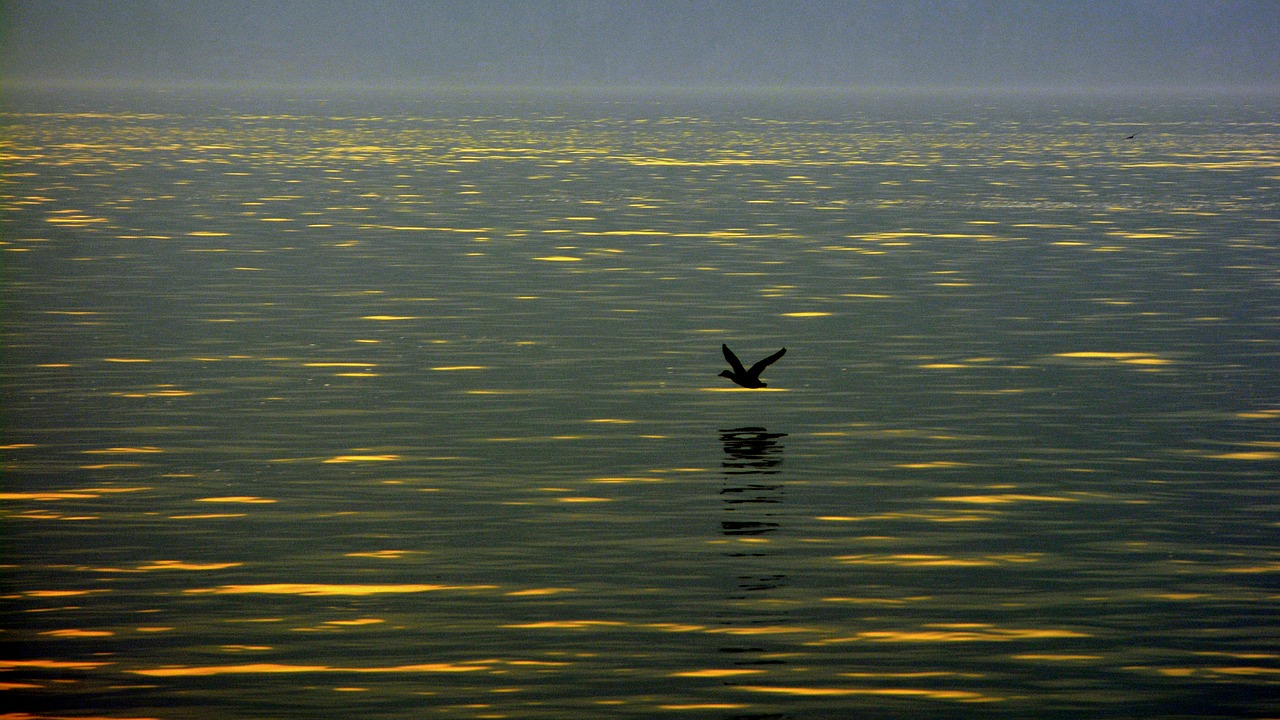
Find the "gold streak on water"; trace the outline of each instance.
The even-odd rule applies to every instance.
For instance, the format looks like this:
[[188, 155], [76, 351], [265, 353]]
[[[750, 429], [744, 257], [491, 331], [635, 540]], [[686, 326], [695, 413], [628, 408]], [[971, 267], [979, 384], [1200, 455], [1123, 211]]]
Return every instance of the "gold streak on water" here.
[[970, 691], [924, 689], [910, 688], [830, 688], [787, 686], [761, 686], [737, 685], [733, 688], [747, 691], [802, 696], [821, 697], [863, 695], [910, 697], [967, 702], [990, 702], [1003, 700], [1003, 698]]
[[953, 461], [929, 461], [931, 462], [909, 463], [905, 463], [895, 464], [895, 467], [915, 469], [952, 468], [972, 467], [972, 464]]
[[1066, 502], [1078, 502], [1078, 498], [1071, 498], [1056, 496], [1048, 496], [1013, 494], [1001, 494], [997, 495], [942, 496], [932, 498], [936, 501], [981, 504], [999, 504], [1023, 501]]
[[318, 584], [296, 583], [271, 583], [247, 585], [228, 585], [212, 588], [199, 588], [183, 590], [188, 594], [260, 594], [314, 596], [358, 596], [464, 590], [482, 590], [497, 589], [497, 585], [390, 584]]
[[31, 597], [66, 597], [87, 595], [96, 593], [107, 592], [104, 590], [32, 590], [25, 591], [21, 594]]
[[332, 672], [347, 673], [442, 673], [473, 672], [493, 669], [490, 664], [466, 664], [436, 663], [383, 667], [337, 667], [321, 665], [293, 665], [269, 663], [255, 663], [251, 664], [212, 666], [173, 666], [128, 671], [134, 674], [155, 677], [198, 677], [228, 674], [322, 673]]
[[821, 598], [821, 602], [832, 602], [856, 604], [879, 605], [900, 605], [912, 602], [928, 601], [932, 596], [915, 596], [917, 597], [897, 598], [874, 598], [852, 597], [827, 597]]
[[861, 641], [882, 643], [915, 642], [936, 643], [972, 642], [1008, 642], [1035, 639], [1084, 638], [1092, 635], [1072, 630], [1027, 628], [1023, 629], [1000, 628], [980, 623], [937, 623], [924, 626], [940, 629], [906, 631], [864, 631], [851, 636], [825, 639], [811, 643], [815, 645], [838, 644]]
[[546, 588], [534, 588], [504, 593], [504, 596], [513, 597], [545, 596], [566, 593], [577, 592], [576, 588], [569, 588], [550, 587]]
[[148, 565], [138, 566], [137, 571], [154, 571], [158, 570], [165, 571], [175, 570], [188, 571], [209, 571], [241, 566], [244, 563], [236, 562], [214, 563], [191, 563], [169, 560], [160, 560]]
[[[819, 516], [815, 518], [820, 521], [841, 522], [859, 522], [889, 520], [924, 520], [932, 522], [979, 522], [992, 520], [990, 516], [978, 514], [958, 515], [945, 515], [921, 513], [890, 512], [872, 515], [858, 516]], [[978, 512], [991, 513], [995, 511], [973, 511]]]
[[90, 638], [91, 637], [108, 637], [116, 634], [110, 631], [96, 631], [76, 629], [63, 629], [59, 630], [44, 631], [39, 633], [41, 635], [55, 637]]
[[350, 557], [363, 557], [381, 559], [398, 559], [406, 555], [417, 551], [395, 550], [381, 550], [379, 551], [358, 552], [346, 553], [345, 556]]
[[112, 664], [111, 662], [69, 661], [43, 660], [0, 660], [0, 670], [10, 670], [26, 668], [38, 668], [64, 670], [94, 670]]
[[1076, 654], [1026, 653], [1011, 655], [1010, 657], [1021, 660], [1052, 661], [1056, 662], [1060, 661], [1064, 662], [1071, 661], [1087, 661], [1103, 659], [1103, 655]]
[[1159, 356], [1154, 353], [1130, 352], [1084, 351], [1055, 353], [1053, 357], [1093, 360], [1112, 360], [1125, 363], [1155, 365], [1169, 364], [1174, 361]]
[[532, 629], [581, 629], [608, 626], [616, 627], [625, 626], [625, 622], [617, 621], [585, 620], [576, 620], [572, 621], [541, 621], [525, 623], [507, 624], [500, 626], [507, 628]]
[[329, 458], [322, 461], [325, 464], [335, 464], [359, 462], [383, 462], [400, 460], [401, 456], [396, 454], [379, 454], [377, 455], [342, 455]]
[[982, 678], [983, 673], [953, 673], [949, 670], [915, 670], [908, 673], [840, 673], [841, 678]]
[[844, 564], [867, 565], [892, 565], [902, 567], [973, 567], [994, 566], [1011, 563], [1025, 563], [1038, 562], [1040, 558], [1037, 554], [1014, 555], [992, 555], [964, 558], [945, 555], [929, 554], [906, 554], [884, 555], [860, 554], [836, 556], [831, 559]]
[[159, 391], [141, 392], [111, 392], [110, 395], [118, 397], [136, 398], [159, 397], [185, 397], [197, 394], [191, 391], [175, 390], [157, 390]]

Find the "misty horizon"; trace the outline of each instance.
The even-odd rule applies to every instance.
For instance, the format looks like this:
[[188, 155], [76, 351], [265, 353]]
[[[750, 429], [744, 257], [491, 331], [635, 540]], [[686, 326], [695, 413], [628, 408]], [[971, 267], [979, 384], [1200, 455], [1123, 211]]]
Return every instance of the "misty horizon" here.
[[1276, 89], [1280, 66], [1280, 14], [1266, 1], [1071, 3], [995, 2], [717, 2], [695, 3], [549, 1], [533, 3], [291, 1], [262, 4], [223, 0], [190, 5], [159, 0], [132, 0], [107, 4], [59, 0], [36, 3], [9, 3], [4, 9], [0, 73], [8, 86], [91, 86], [372, 87], [506, 86], [684, 88], [806, 88], [1115, 90], [1129, 88]]

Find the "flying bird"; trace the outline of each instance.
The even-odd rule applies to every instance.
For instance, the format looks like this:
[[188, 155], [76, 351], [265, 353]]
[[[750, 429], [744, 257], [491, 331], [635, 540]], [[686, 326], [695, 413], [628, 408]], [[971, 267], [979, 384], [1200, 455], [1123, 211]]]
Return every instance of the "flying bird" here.
[[757, 362], [748, 369], [745, 369], [737, 357], [726, 345], [722, 344], [722, 351], [725, 358], [731, 366], [731, 370], [722, 371], [719, 376], [728, 378], [744, 388], [755, 389], [768, 387], [765, 383], [760, 380], [761, 373], [770, 365], [782, 357], [787, 352], [785, 347], [773, 354]]
[[1136, 133], [1130, 135], [1125, 138], [1126, 140], [1130, 140], [1135, 139], [1138, 133], [1134, 132]]

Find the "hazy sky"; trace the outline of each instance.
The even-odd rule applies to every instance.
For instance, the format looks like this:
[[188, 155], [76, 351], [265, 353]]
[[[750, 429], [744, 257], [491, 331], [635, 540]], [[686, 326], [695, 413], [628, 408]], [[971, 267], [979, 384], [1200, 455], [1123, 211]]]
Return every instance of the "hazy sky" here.
[[283, 83], [503, 83], [581, 85], [778, 85], [878, 87], [992, 86], [997, 87], [1280, 86], [1280, 0], [283, 0], [0, 0], [0, 71], [5, 79], [33, 82], [127, 81]]

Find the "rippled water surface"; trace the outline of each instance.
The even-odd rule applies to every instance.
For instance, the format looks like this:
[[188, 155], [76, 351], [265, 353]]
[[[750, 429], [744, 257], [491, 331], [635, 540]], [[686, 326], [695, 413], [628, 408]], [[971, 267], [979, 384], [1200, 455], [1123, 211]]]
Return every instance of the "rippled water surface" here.
[[[443, 96], [262, 101], [247, 97], [10, 98], [3, 116], [3, 513], [5, 556], [0, 682], [8, 706], [36, 717], [170, 718], [575, 718], [1266, 717], [1280, 687], [1277, 629], [1280, 298], [1280, 114], [1271, 98], [486, 97]], [[720, 377], [722, 341], [750, 362], [786, 346], [763, 391], [742, 390]]]

